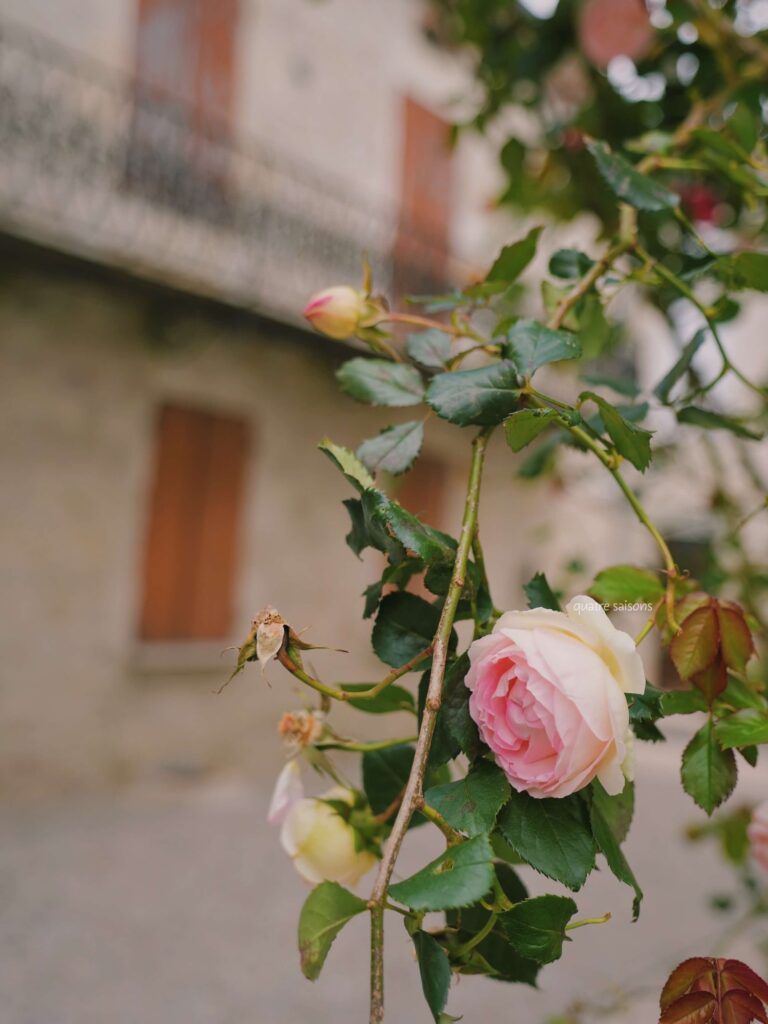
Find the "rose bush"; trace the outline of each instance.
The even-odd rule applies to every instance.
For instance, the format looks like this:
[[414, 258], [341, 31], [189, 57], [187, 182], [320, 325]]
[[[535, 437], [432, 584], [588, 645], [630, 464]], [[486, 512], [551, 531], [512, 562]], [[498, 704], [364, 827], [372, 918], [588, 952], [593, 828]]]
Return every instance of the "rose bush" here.
[[471, 667], [465, 681], [471, 692], [469, 710], [484, 740], [512, 786], [535, 797], [565, 797], [587, 786], [596, 776], [609, 794], [619, 794], [631, 772], [631, 733], [626, 695], [645, 691], [645, 674], [632, 637], [613, 626], [601, 606], [586, 595], [573, 598], [564, 612], [541, 609], [508, 612], [499, 619], [490, 635], [475, 641], [469, 651]]

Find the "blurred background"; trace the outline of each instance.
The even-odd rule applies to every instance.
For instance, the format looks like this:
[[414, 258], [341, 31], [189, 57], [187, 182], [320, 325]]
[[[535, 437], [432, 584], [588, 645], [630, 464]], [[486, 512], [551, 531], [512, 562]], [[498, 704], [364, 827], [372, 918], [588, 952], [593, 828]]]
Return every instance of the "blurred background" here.
[[[377, 679], [359, 595], [380, 567], [370, 551], [358, 562], [345, 546], [344, 484], [315, 446], [325, 434], [352, 448], [392, 419], [339, 395], [333, 377], [344, 347], [309, 333], [299, 314], [310, 293], [324, 286], [361, 280], [361, 252], [368, 252], [378, 289], [392, 296], [445, 290], [479, 276], [502, 244], [555, 217], [498, 206], [508, 180], [498, 162], [500, 132], [451, 134], [477, 105], [469, 55], [445, 38], [433, 3], [403, 0], [0, 0], [0, 444], [3, 576], [0, 777], [0, 1018], [8, 1024], [220, 1024], [361, 1021], [366, 1014], [367, 929], [359, 921], [340, 937], [322, 978], [312, 986], [299, 975], [294, 926], [305, 891], [264, 817], [283, 755], [275, 727], [281, 712], [301, 704], [292, 681], [275, 665], [263, 675], [253, 666], [217, 695], [253, 616], [269, 602], [313, 641], [350, 649], [351, 655], [316, 652], [311, 662], [328, 678]], [[565, 1021], [567, 1007], [595, 998], [627, 1022], [653, 1019], [654, 992], [682, 956], [714, 952], [724, 926], [707, 904], [731, 877], [714, 849], [686, 845], [685, 824], [698, 816], [677, 782], [680, 748], [693, 730], [671, 723], [667, 742], [638, 750], [638, 819], [627, 850], [648, 894], [640, 923], [631, 926], [628, 896], [599, 874], [578, 899], [583, 917], [613, 911], [611, 924], [578, 931], [561, 964], [543, 972], [540, 992], [462, 979], [450, 1006], [468, 1020]], [[602, 565], [656, 559], [609, 477], [573, 451], [548, 475], [522, 480], [498, 437], [490, 456], [482, 517], [491, 582], [501, 606], [521, 606], [521, 584], [541, 569], [566, 592], [581, 592]], [[748, 495], [755, 482], [725, 441], [714, 446], [719, 465], [660, 418], [656, 444], [681, 442], [659, 472], [643, 482], [644, 499], [689, 566], [706, 566], [713, 535], [727, 529], [712, 514], [713, 487]], [[401, 502], [448, 532], [459, 522], [466, 461], [440, 423], [430, 423], [424, 457], [396, 489]], [[611, 312], [626, 324], [620, 359], [642, 386], [655, 383], [676, 356], [668, 323], [638, 296], [623, 292]], [[427, 1020], [406, 936], [390, 924], [389, 1009], [393, 1020]], [[723, 332], [733, 358], [760, 380], [768, 376], [764, 297], [756, 297]], [[555, 248], [591, 244], [600, 223], [587, 212], [545, 231], [541, 256], [527, 273], [535, 281]], [[768, 769], [744, 770], [736, 800], [751, 803], [768, 793]], [[744, 542], [754, 561], [765, 563], [765, 522], [745, 526]], [[757, 966], [753, 934], [738, 929], [728, 940]], [[663, 685], [666, 670], [649, 642], [645, 653], [650, 680]], [[724, 387], [738, 408], [749, 400], [737, 381]], [[530, 0], [531, 18], [547, 17], [556, 5]], [[435, 837], [415, 837], [414, 864]], [[767, 471], [766, 451], [753, 457]]]

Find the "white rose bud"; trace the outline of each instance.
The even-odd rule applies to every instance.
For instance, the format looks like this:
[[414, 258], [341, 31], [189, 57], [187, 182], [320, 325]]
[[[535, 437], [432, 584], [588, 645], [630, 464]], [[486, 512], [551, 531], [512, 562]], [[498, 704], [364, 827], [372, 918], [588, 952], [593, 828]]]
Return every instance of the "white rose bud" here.
[[317, 331], [336, 340], [346, 340], [354, 336], [361, 324], [361, 320], [369, 313], [369, 304], [362, 293], [348, 286], [337, 286], [323, 290], [312, 297], [302, 313]]
[[290, 808], [281, 828], [281, 843], [293, 861], [297, 871], [305, 881], [314, 885], [326, 880], [353, 886], [373, 867], [377, 859], [371, 851], [357, 849], [355, 830], [337, 811], [322, 801], [328, 799], [352, 803], [352, 793], [341, 787], [335, 787], [318, 799], [307, 798], [296, 801]]

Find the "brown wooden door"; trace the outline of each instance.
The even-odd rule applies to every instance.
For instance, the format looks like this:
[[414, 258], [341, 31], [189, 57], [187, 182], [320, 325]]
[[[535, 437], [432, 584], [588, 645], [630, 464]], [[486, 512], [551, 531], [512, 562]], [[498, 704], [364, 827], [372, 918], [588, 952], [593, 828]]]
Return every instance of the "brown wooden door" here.
[[249, 440], [247, 424], [241, 419], [181, 406], [167, 405], [160, 410], [155, 449], [155, 461], [145, 549], [140, 634], [146, 640], [222, 639], [228, 636], [231, 625], [238, 556], [238, 538]]

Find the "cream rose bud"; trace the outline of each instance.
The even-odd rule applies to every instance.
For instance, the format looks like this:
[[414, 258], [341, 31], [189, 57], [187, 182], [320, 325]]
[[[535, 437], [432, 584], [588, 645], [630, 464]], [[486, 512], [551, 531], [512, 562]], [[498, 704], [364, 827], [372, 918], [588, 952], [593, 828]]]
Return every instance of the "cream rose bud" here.
[[619, 794], [632, 771], [632, 749], [626, 693], [642, 693], [645, 687], [644, 667], [631, 637], [613, 626], [601, 606], [588, 596], [576, 596], [562, 612], [540, 609], [507, 612], [500, 618], [491, 634], [472, 643], [469, 652], [471, 666], [465, 681], [470, 690], [469, 709], [482, 737], [514, 788], [537, 798], [569, 796], [598, 778], [609, 794]]
[[302, 313], [317, 331], [337, 340], [347, 340], [355, 334], [367, 310], [366, 299], [361, 293], [348, 286], [339, 286], [326, 289], [313, 296]]
[[768, 800], [757, 807], [753, 812], [752, 819], [748, 829], [751, 854], [754, 863], [768, 876]]
[[332, 807], [323, 800], [334, 800], [352, 804], [354, 795], [342, 787], [335, 787], [318, 799], [309, 798], [299, 800], [291, 806], [281, 828], [281, 843], [293, 861], [298, 873], [309, 883], [314, 885], [326, 880], [354, 886], [373, 866], [378, 860], [372, 852], [357, 848], [357, 836], [353, 827]]

